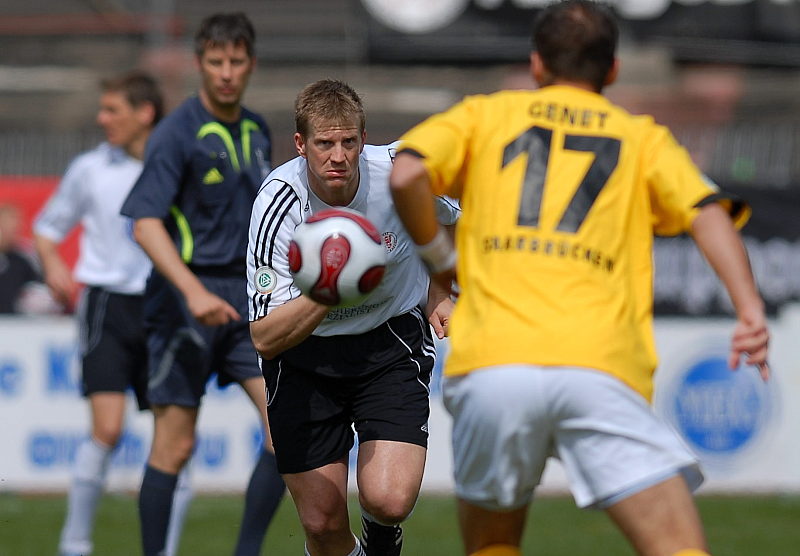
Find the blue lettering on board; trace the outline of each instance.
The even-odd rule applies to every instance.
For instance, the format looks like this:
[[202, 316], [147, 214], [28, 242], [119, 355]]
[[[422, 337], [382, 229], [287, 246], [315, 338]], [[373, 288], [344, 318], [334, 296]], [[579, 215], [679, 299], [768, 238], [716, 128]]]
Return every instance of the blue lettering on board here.
[[17, 361], [10, 359], [0, 361], [0, 394], [9, 397], [13, 397], [19, 393], [23, 374], [21, 366]]
[[205, 433], [199, 437], [197, 443], [193, 461], [199, 462], [203, 466], [211, 468], [217, 468], [223, 465], [227, 459], [228, 447], [228, 439], [225, 433]]
[[79, 391], [77, 378], [72, 375], [73, 363], [76, 350], [74, 345], [71, 344], [67, 345], [48, 345], [45, 349], [45, 356], [47, 373], [45, 390], [48, 392], [54, 393], [59, 392], [69, 392], [71, 393]]

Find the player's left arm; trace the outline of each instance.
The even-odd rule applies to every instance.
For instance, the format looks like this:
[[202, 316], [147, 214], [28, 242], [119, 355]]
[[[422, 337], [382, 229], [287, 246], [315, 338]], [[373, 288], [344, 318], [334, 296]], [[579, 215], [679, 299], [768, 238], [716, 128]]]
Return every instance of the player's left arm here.
[[692, 223], [691, 232], [694, 240], [727, 289], [738, 317], [732, 340], [729, 361], [730, 368], [737, 368], [743, 355], [747, 364], [758, 366], [760, 374], [765, 381], [769, 378], [768, 353], [769, 333], [767, 327], [763, 301], [758, 291], [744, 244], [730, 217], [724, 208], [717, 203], [709, 203], [702, 208]]

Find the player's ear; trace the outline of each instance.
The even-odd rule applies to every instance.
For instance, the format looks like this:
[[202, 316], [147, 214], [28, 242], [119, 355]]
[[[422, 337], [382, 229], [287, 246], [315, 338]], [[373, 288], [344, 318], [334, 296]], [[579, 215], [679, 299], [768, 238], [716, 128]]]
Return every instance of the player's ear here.
[[618, 76], [620, 67], [620, 62], [619, 58], [614, 58], [614, 62], [606, 75], [604, 82], [604, 86], [612, 85], [616, 80]]
[[530, 68], [531, 74], [537, 84], [541, 85], [545, 82], [548, 72], [540, 56], [536, 50], [530, 53]]
[[301, 156], [305, 158], [306, 156], [306, 144], [305, 140], [302, 135], [298, 131], [294, 135], [294, 141], [297, 153]]
[[136, 110], [138, 118], [141, 124], [148, 127], [153, 126], [155, 120], [155, 116], [156, 112], [153, 103], [145, 102], [140, 105]]
[[363, 129], [361, 133], [361, 147], [359, 152], [363, 152], [364, 147], [366, 143], [367, 135], [366, 129]]

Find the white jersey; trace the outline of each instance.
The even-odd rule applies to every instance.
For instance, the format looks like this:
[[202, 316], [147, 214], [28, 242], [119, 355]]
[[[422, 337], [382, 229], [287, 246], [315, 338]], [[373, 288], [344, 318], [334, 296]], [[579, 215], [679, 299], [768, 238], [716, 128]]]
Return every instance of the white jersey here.
[[[312, 334], [320, 336], [358, 334], [371, 330], [391, 318], [405, 313], [426, 301], [429, 281], [427, 271], [416, 253], [415, 247], [396, 214], [388, 183], [396, 144], [381, 146], [366, 145], [360, 156], [359, 167], [360, 182], [355, 198], [347, 207], [365, 214], [381, 234], [387, 253], [387, 266], [382, 283], [357, 306], [332, 309]], [[250, 301], [249, 317], [251, 321], [261, 318], [277, 307], [301, 295], [289, 272], [288, 249], [296, 227], [317, 212], [331, 207], [318, 198], [308, 186], [306, 158], [298, 157], [275, 169], [265, 180], [254, 203], [250, 226], [247, 264], [248, 294]], [[444, 198], [437, 198], [437, 213], [442, 224], [454, 224], [460, 210], [456, 203]], [[255, 274], [269, 272], [273, 279], [269, 290], [255, 288]]]
[[151, 261], [132, 237], [132, 219], [120, 215], [120, 209], [142, 169], [142, 162], [130, 156], [123, 150], [106, 143], [102, 143], [95, 148], [76, 157], [65, 172], [56, 192], [37, 216], [34, 225], [34, 233], [60, 243], [79, 222], [83, 228], [80, 244], [80, 253], [74, 272], [76, 280], [87, 285], [101, 287], [113, 292], [125, 294], [141, 294], [151, 269]]

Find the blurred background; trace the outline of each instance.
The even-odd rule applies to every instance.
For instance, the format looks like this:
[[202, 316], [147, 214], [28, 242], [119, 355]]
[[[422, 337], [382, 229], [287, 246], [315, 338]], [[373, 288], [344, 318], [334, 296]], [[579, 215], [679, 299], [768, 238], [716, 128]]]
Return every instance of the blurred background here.
[[[292, 140], [294, 97], [303, 85], [324, 77], [344, 78], [362, 94], [367, 108], [369, 140], [374, 143], [389, 142], [430, 113], [444, 109], [464, 95], [535, 86], [528, 72], [531, 20], [545, 0], [228, 0], [223, 4], [209, 0], [0, 0], [0, 197], [24, 197], [22, 237], [29, 235], [30, 204], [38, 202], [74, 155], [96, 144], [102, 137], [95, 121], [99, 79], [136, 67], [152, 71], [161, 81], [171, 108], [197, 89], [197, 73], [193, 64], [192, 37], [200, 21], [215, 10], [244, 10], [256, 25], [259, 66], [244, 100], [248, 106], [264, 115], [273, 131], [275, 165], [295, 156]], [[672, 130], [689, 151], [697, 164], [725, 189], [745, 197], [757, 210], [748, 232], [771, 313], [800, 295], [800, 256], [796, 242], [800, 236], [800, 222], [789, 209], [800, 204], [800, 111], [800, 0], [610, 0], [620, 18], [622, 71], [618, 82], [607, 90], [608, 95], [633, 113], [649, 113]], [[656, 283], [657, 309], [660, 313], [730, 313], [730, 308], [712, 276], [701, 269], [694, 273], [702, 299], [687, 299], [686, 270], [692, 265], [680, 240], [658, 244], [656, 259], [670, 261]], [[764, 243], [776, 235], [789, 243]], [[63, 250], [74, 250], [74, 239]]]
[[[611, 0], [622, 23], [621, 78], [606, 94], [633, 113], [649, 113], [673, 130], [699, 166], [724, 189], [740, 195], [754, 207], [754, 215], [744, 232], [751, 260], [773, 321], [775, 380], [765, 386], [751, 373], [730, 374], [725, 368], [725, 345], [732, 326], [730, 301], [688, 237], [662, 239], [656, 245], [656, 332], [663, 363], [657, 374], [663, 396], [656, 404], [709, 466], [711, 489], [800, 492], [800, 448], [795, 441], [800, 424], [800, 345], [800, 217], [800, 67], [800, 0]], [[0, 202], [14, 202], [21, 208], [20, 243], [28, 237], [30, 219], [57, 182], [72, 157], [103, 139], [95, 123], [99, 79], [137, 67], [149, 70], [160, 79], [171, 108], [197, 89], [197, 73], [193, 64], [192, 37], [201, 19], [217, 11], [245, 11], [256, 25], [258, 66], [244, 100], [247, 106], [264, 115], [272, 130], [275, 166], [293, 157], [293, 98], [305, 84], [326, 77], [346, 80], [360, 92], [366, 104], [369, 142], [388, 143], [432, 112], [443, 110], [467, 94], [535, 86], [528, 72], [531, 21], [543, 0], [25, 0], [0, 0]], [[73, 320], [0, 325], [0, 423], [37, 411], [45, 420], [4, 434], [3, 445], [11, 446], [1, 489], [64, 489], [74, 448], [84, 431], [85, 409], [78, 399], [73, 325]], [[207, 423], [229, 422], [228, 428], [203, 428], [198, 487], [239, 489], [258, 444], [254, 415], [240, 416], [252, 423], [244, 436], [229, 407], [236, 394], [211, 391]], [[120, 452], [116, 486], [135, 486], [148, 441], [149, 424], [139, 419]], [[449, 455], [446, 440], [433, 447], [425, 485], [449, 489]], [[446, 417], [436, 397], [433, 414], [445, 432]], [[75, 250], [74, 238], [63, 248]], [[234, 465], [225, 459], [235, 452]]]
[[[227, 0], [224, 4], [209, 0], [0, 0], [0, 175], [59, 175], [72, 156], [101, 138], [94, 122], [98, 79], [135, 67], [147, 68], [161, 78], [172, 107], [197, 87], [190, 42], [200, 20], [216, 10], [244, 10], [256, 24], [259, 67], [246, 97], [247, 104], [264, 114], [274, 130], [276, 163], [294, 155], [291, 146], [293, 98], [303, 84], [328, 76], [346, 79], [363, 94], [368, 110], [368, 126], [372, 142], [388, 141], [431, 112], [442, 109], [465, 94], [533, 86], [527, 70], [531, 18], [544, 0], [439, 0], [394, 2], [385, 0]], [[611, 0], [623, 22], [621, 81], [607, 92], [633, 112], [650, 112], [674, 130], [703, 168], [717, 180], [763, 188], [793, 188], [800, 177], [800, 163], [792, 156], [800, 140], [800, 2], [789, 0]]]

